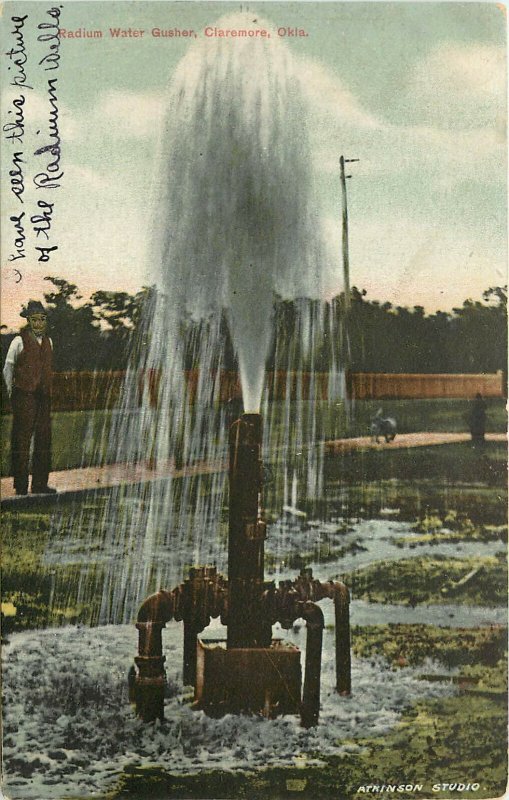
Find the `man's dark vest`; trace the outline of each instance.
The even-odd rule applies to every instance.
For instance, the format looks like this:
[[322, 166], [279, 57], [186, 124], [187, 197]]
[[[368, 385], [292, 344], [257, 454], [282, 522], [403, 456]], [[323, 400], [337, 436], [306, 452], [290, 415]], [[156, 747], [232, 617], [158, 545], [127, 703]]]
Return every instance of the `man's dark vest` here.
[[43, 335], [41, 345], [30, 329], [23, 329], [21, 333], [23, 348], [15, 364], [13, 386], [27, 392], [41, 391], [45, 394], [51, 394], [52, 372], [52, 348], [48, 337]]

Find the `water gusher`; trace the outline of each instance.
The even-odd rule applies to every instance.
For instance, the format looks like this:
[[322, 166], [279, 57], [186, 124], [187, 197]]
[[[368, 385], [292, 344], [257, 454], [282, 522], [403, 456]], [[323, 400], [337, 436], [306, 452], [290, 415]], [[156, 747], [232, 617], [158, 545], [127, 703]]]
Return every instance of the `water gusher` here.
[[[260, 713], [270, 718], [286, 713], [299, 713], [303, 727], [316, 726], [319, 717], [322, 644], [324, 617], [317, 600], [332, 598], [335, 608], [336, 688], [340, 695], [349, 695], [351, 690], [349, 610], [349, 591], [342, 582], [322, 582], [314, 578], [311, 569], [303, 569], [295, 581], [268, 582], [264, 580], [264, 546], [268, 528], [263, 518], [262, 418], [260, 414], [244, 414], [231, 426], [229, 438], [229, 515], [228, 580], [212, 566], [193, 567], [185, 581], [170, 592], [162, 590], [146, 599], [139, 610], [136, 626], [139, 632], [139, 650], [129, 677], [130, 695], [139, 716], [146, 722], [163, 717], [166, 680], [162, 647], [162, 630], [171, 619], [184, 622], [183, 680], [185, 685], [194, 685], [194, 707], [213, 717], [227, 713]], [[302, 686], [301, 653], [295, 645], [272, 638], [272, 625], [278, 621], [286, 630], [299, 618], [306, 620], [307, 630], [304, 681]], [[227, 628], [226, 640], [205, 640], [198, 636], [217, 616]]]

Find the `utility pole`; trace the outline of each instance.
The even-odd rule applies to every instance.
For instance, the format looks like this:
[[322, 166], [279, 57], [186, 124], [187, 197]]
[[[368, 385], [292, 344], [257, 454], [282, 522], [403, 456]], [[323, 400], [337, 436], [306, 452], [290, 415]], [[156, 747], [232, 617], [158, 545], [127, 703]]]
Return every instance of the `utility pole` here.
[[350, 175], [345, 175], [345, 163], [350, 163], [357, 162], [361, 159], [356, 158], [352, 159], [345, 158], [341, 154], [340, 161], [340, 176], [342, 192], [342, 245], [343, 267], [345, 305], [346, 313], [350, 307], [350, 279], [349, 256], [348, 227], [348, 212], [347, 203], [346, 180], [352, 177]]

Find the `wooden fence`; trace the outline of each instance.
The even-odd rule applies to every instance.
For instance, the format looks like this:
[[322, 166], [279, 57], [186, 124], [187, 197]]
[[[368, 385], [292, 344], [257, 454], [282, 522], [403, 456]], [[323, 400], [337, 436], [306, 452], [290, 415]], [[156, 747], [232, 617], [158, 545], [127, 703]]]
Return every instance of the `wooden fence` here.
[[[346, 376], [346, 387], [349, 397], [360, 400], [377, 399], [472, 399], [479, 392], [486, 398], [504, 398], [506, 388], [503, 373], [499, 372], [492, 374], [417, 374], [351, 373]], [[53, 411], [76, 411], [114, 408], [120, 400], [125, 373], [120, 371], [110, 372], [63, 372], [54, 374]], [[268, 372], [267, 384], [270, 400], [300, 397], [304, 399], [328, 400], [328, 373]], [[242, 396], [238, 372], [222, 371], [216, 384], [216, 398], [223, 403]], [[139, 402], [145, 389], [148, 393], [152, 403], [156, 404], [159, 389], [160, 375], [156, 370], [138, 375], [138, 398]], [[199, 370], [191, 370], [186, 373], [189, 394], [192, 402], [196, 395], [199, 376]], [[10, 412], [10, 407], [7, 396], [2, 393], [2, 412]], [[211, 401], [214, 380], [211, 380]]]
[[352, 373], [348, 382], [348, 392], [351, 397], [358, 399], [429, 399], [446, 398], [450, 399], [473, 398], [478, 393], [487, 398], [503, 397], [505, 393], [505, 383], [502, 371], [495, 373], [469, 374], [413, 374], [367, 373]]

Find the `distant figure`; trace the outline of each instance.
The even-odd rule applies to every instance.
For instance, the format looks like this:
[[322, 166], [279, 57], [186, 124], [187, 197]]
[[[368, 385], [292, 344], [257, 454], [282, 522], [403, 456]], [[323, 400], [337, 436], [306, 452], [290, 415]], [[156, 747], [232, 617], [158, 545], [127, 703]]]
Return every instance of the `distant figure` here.
[[483, 443], [485, 440], [486, 416], [486, 404], [481, 394], [478, 392], [472, 404], [470, 416], [470, 429], [472, 441], [475, 443]]
[[371, 423], [371, 431], [372, 437], [378, 444], [380, 435], [384, 437], [386, 442], [387, 443], [394, 440], [397, 432], [397, 424], [395, 419], [391, 417], [383, 417], [383, 409], [379, 408]]
[[31, 441], [33, 440], [31, 492], [37, 494], [54, 494], [56, 490], [48, 486], [48, 479], [51, 467], [51, 394], [52, 372], [52, 342], [46, 333], [47, 317], [46, 310], [39, 301], [30, 300], [20, 314], [28, 323], [12, 341], [8, 351], [3, 371], [8, 394], [11, 400], [13, 415], [11, 446], [12, 474], [14, 479], [14, 488], [17, 495], [26, 495], [28, 491], [30, 452]]

